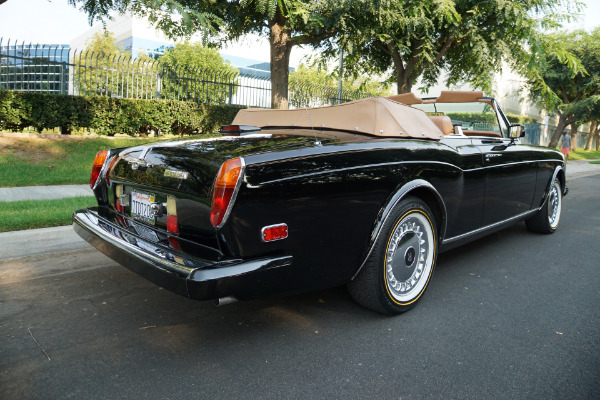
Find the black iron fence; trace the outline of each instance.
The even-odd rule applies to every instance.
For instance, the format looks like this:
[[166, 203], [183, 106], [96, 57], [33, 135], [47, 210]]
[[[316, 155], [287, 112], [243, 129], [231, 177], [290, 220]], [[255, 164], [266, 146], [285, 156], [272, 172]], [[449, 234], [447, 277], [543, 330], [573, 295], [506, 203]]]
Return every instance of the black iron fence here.
[[[235, 69], [213, 70], [190, 67], [186, 65], [171, 65], [158, 58], [143, 57], [134, 59], [125, 54], [104, 56], [90, 51], [73, 49], [66, 45], [49, 45], [18, 43], [0, 38], [0, 90], [10, 90], [58, 94], [107, 96], [125, 98], [186, 100], [206, 104], [224, 104], [268, 108], [271, 104], [271, 80], [267, 74], [250, 74], [248, 69]], [[294, 83], [289, 86], [289, 107], [310, 107], [336, 104], [370, 96], [370, 94], [313, 85]]]

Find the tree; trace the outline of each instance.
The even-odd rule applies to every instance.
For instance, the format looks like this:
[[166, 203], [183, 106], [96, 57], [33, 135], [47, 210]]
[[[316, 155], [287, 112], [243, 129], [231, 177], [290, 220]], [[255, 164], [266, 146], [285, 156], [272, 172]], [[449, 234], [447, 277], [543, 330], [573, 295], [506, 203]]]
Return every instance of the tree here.
[[538, 60], [541, 69], [539, 79], [550, 92], [544, 95], [542, 87], [532, 83], [532, 93], [549, 110], [557, 114], [559, 118], [557, 128], [552, 136], [548, 146], [552, 148], [556, 147], [565, 128], [573, 123], [578, 125], [600, 119], [600, 27], [589, 33], [582, 30], [568, 33], [559, 33], [547, 36], [549, 42], [558, 43], [578, 57], [583, 68], [575, 72], [562, 62], [556, 55], [550, 54]]
[[270, 45], [271, 82], [272, 108], [287, 108], [287, 99], [289, 72], [289, 59], [292, 48], [299, 45], [308, 45], [317, 46], [325, 39], [333, 37], [337, 31], [345, 26], [345, 18], [351, 16], [348, 11], [357, 0], [280, 0], [276, 1], [252, 0], [173, 0], [166, 1], [153, 0], [68, 0], [73, 5], [82, 4], [82, 8], [87, 12], [91, 19], [107, 17], [111, 9], [120, 12], [128, 10], [147, 17], [170, 37], [188, 37], [195, 33], [202, 33], [206, 41], [212, 43], [237, 39], [244, 35], [251, 33], [268, 36]]
[[154, 59], [142, 53], [138, 55], [137, 59], [133, 59], [130, 52], [125, 50], [117, 44], [114, 33], [106, 31], [96, 33], [87, 41], [85, 50], [74, 56], [75, 67], [74, 86], [80, 95], [102, 95], [112, 97], [147, 98], [154, 98], [158, 73], [158, 66]]
[[[539, 29], [550, 29], [569, 19], [571, 12], [579, 10], [579, 1], [563, 0], [516, 0], [512, 1], [496, 0], [483, 1], [463, 0], [365, 0], [359, 4], [346, 28], [338, 37], [337, 42], [325, 42], [325, 51], [331, 57], [338, 57], [339, 46], [345, 49], [347, 67], [355, 71], [369, 71], [380, 73], [391, 71], [398, 93], [411, 92], [413, 85], [420, 79], [427, 87], [437, 83], [443, 73], [447, 74], [446, 85], [468, 82], [475, 87], [490, 91], [493, 73], [501, 68], [502, 62], [507, 61], [518, 70], [525, 68], [535, 69], [536, 64], [534, 59], [540, 49], [537, 42]], [[562, 53], [561, 58], [568, 57], [568, 54]]]
[[160, 61], [163, 76], [162, 87], [165, 97], [173, 97], [169, 94], [178, 93], [177, 98], [184, 100], [206, 103], [218, 103], [222, 104], [228, 102], [235, 93], [234, 79], [239, 75], [239, 71], [233, 67], [214, 49], [206, 47], [199, 43], [191, 43], [186, 41], [166, 50]]
[[[295, 108], [337, 104], [339, 95], [338, 88], [339, 71], [337, 69], [330, 73], [323, 69], [315, 66], [310, 67], [304, 64], [300, 64], [297, 70], [290, 73], [289, 86], [291, 91], [289, 101]], [[345, 101], [371, 96], [386, 96], [390, 95], [390, 86], [389, 82], [379, 82], [367, 77], [359, 77], [348, 76], [343, 78], [342, 83], [342, 100]]]

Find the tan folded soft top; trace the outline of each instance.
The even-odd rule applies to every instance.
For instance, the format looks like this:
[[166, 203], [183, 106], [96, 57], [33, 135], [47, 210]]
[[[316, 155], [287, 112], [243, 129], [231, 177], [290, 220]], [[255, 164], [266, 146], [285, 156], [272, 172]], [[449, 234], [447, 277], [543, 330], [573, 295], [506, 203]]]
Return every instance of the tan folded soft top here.
[[323, 107], [286, 110], [254, 109], [248, 109], [240, 110], [232, 123], [234, 125], [249, 125], [263, 128], [270, 127], [291, 127], [320, 129], [325, 128], [359, 132], [377, 136], [422, 138], [439, 140], [444, 136], [442, 132], [428, 117], [424, 112], [390, 99], [381, 97], [372, 97], [338, 105]]

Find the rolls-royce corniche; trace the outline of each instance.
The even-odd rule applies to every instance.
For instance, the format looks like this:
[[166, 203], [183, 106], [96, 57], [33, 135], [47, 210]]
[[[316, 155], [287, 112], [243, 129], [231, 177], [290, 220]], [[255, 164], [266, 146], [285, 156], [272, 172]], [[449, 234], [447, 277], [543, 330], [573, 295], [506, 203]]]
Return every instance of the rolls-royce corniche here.
[[376, 97], [332, 106], [286, 110], [242, 109], [231, 124], [221, 128], [221, 137], [162, 143], [100, 151], [94, 159], [90, 182], [99, 205], [73, 212], [73, 225], [78, 234], [112, 259], [156, 284], [190, 298], [224, 303], [346, 285], [351, 296], [361, 305], [384, 314], [397, 314], [413, 308], [429, 286], [439, 253], [522, 221], [530, 231], [551, 234], [557, 229], [561, 216], [563, 196], [567, 194], [564, 157], [556, 150], [523, 144], [524, 126], [510, 123], [496, 101], [480, 92], [443, 92], [436, 98], [421, 98], [411, 93], [387, 97]]

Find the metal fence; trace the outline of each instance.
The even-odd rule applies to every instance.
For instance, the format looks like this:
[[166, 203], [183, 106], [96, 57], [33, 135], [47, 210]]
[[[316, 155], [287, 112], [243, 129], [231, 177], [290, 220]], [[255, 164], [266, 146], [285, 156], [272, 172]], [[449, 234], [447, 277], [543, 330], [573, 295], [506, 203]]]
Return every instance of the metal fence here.
[[[525, 137], [522, 140], [523, 143], [543, 146], [547, 146], [555, 132], [557, 127], [550, 124], [546, 133], [545, 125], [540, 123], [536, 123], [534, 124], [524, 124], [526, 133]], [[589, 131], [582, 130], [578, 130], [573, 146], [577, 148], [581, 148], [585, 147], [586, 142]], [[571, 134], [570, 127], [566, 127], [564, 132]]]
[[[186, 65], [171, 65], [158, 58], [142, 57], [134, 60], [126, 54], [105, 56], [91, 51], [72, 49], [67, 45], [49, 45], [18, 43], [0, 38], [0, 90], [9, 90], [61, 94], [146, 99], [168, 99], [190, 101], [206, 104], [223, 104], [269, 108], [271, 104], [271, 77], [263, 72], [254, 74], [248, 69], [220, 71], [190, 67]], [[344, 90], [340, 99], [338, 89], [296, 83], [289, 86], [289, 107], [301, 107], [329, 105], [371, 96], [371, 94]]]

